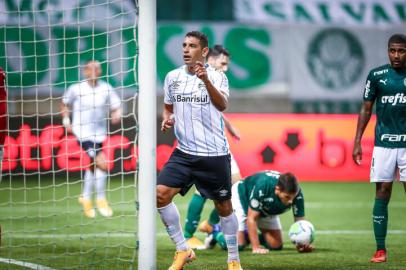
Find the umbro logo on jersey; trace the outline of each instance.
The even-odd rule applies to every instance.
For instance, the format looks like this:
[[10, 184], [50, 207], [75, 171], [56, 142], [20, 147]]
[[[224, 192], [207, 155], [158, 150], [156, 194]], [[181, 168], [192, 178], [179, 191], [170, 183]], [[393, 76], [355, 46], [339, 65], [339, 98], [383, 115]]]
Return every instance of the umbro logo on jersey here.
[[384, 83], [382, 84], [386, 85], [387, 79], [384, 80], [382, 79], [381, 78], [379, 82]]
[[219, 191], [220, 195], [220, 196], [225, 197], [223, 196], [227, 196], [228, 192], [229, 191], [224, 189]]
[[198, 88], [199, 90], [204, 92], [207, 91], [205, 84], [202, 82], [201, 81], [198, 85]]

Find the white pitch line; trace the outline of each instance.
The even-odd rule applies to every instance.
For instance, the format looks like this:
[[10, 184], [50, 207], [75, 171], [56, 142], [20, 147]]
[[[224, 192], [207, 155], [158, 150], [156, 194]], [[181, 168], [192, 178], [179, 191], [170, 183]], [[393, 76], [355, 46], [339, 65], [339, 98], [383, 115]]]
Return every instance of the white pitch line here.
[[[125, 238], [129, 238], [136, 237], [136, 234], [132, 233], [99, 233], [77, 234], [18, 234], [8, 233], [10, 234], [5, 233], [3, 236], [5, 239], [10, 238], [40, 239], [62, 239], [77, 240], [73, 238], [93, 238], [102, 237]], [[362, 235], [371, 234], [374, 232], [371, 230], [316, 230], [316, 235]], [[388, 234], [393, 234], [397, 235], [406, 234], [406, 230], [388, 230]], [[156, 235], [159, 237], [167, 236], [167, 232], [158, 232]], [[195, 234], [204, 236], [206, 234], [200, 233]]]
[[16, 265], [31, 269], [38, 270], [56, 270], [56, 269], [45, 266], [38, 264], [31, 263], [23, 261], [20, 261], [12, 259], [4, 258], [0, 258], [0, 263], [3, 263]]

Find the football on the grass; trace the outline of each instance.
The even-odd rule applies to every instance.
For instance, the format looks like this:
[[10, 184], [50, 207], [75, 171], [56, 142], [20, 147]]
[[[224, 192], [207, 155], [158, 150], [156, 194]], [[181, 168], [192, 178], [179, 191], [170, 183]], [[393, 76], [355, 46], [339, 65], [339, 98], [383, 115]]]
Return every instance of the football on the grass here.
[[313, 225], [308, 221], [304, 220], [301, 220], [296, 222], [290, 227], [289, 232], [289, 237], [292, 243], [296, 245], [306, 245], [310, 244], [314, 241], [315, 235], [315, 230]]

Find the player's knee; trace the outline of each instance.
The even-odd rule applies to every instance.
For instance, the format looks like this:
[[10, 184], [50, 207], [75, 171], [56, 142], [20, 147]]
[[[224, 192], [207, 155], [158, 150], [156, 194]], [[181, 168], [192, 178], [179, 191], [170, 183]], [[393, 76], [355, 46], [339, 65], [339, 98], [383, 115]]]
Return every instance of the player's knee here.
[[226, 200], [228, 201], [215, 201], [215, 207], [219, 215], [223, 217], [229, 216], [233, 211], [232, 207], [231, 200]]
[[270, 248], [270, 250], [272, 250], [279, 251], [283, 249], [283, 244], [280, 244], [280, 245], [273, 247]]
[[380, 199], [386, 199], [386, 200], [390, 198], [391, 196], [391, 189], [387, 187], [383, 186], [382, 186], [378, 189], [377, 189], [376, 193], [376, 197]]
[[159, 185], [158, 184], [156, 191], [157, 208], [158, 207], [162, 207], [166, 205], [170, 202], [170, 193], [163, 187]]

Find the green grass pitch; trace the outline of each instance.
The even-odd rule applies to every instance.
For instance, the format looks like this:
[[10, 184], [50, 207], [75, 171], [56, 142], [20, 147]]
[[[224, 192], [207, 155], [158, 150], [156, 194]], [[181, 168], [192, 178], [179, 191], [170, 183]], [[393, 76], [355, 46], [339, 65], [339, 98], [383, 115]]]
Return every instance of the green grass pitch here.
[[[59, 269], [129, 269], [133, 264], [133, 269], [137, 269], [135, 252], [136, 238], [136, 221], [134, 180], [128, 177], [124, 179], [113, 179], [109, 185], [109, 197], [114, 209], [114, 216], [109, 219], [98, 217], [92, 220], [83, 217], [77, 198], [80, 192], [80, 184], [76, 182], [56, 182], [55, 186], [50, 179], [43, 180], [39, 189], [38, 180], [13, 180], [12, 185], [5, 178], [0, 185], [0, 222], [3, 232], [0, 258], [10, 258]], [[302, 183], [306, 204], [306, 217], [316, 226], [315, 252], [308, 254], [299, 254], [289, 242], [286, 233], [293, 220], [291, 212], [281, 215], [285, 242], [283, 251], [273, 251], [266, 255], [253, 255], [249, 249], [241, 253], [242, 266], [247, 270], [281, 269], [285, 270], [302, 269], [316, 270], [335, 269], [406, 269], [406, 198], [402, 185], [395, 183], [389, 210], [389, 233], [387, 239], [389, 261], [384, 264], [374, 265], [368, 262], [374, 250], [374, 240], [372, 232], [371, 214], [374, 195], [374, 185], [366, 183]], [[212, 250], [196, 251], [197, 260], [187, 265], [184, 269], [226, 269], [226, 252], [217, 247]], [[167, 236], [157, 215], [157, 269], [167, 269], [173, 257], [174, 247]], [[185, 198], [177, 197], [175, 201], [179, 208], [183, 222], [188, 200], [193, 192], [189, 192]], [[29, 269], [23, 267], [0, 262], [0, 269]], [[212, 203], [208, 202], [202, 217], [207, 217]], [[204, 235], [196, 234], [203, 241]]]

